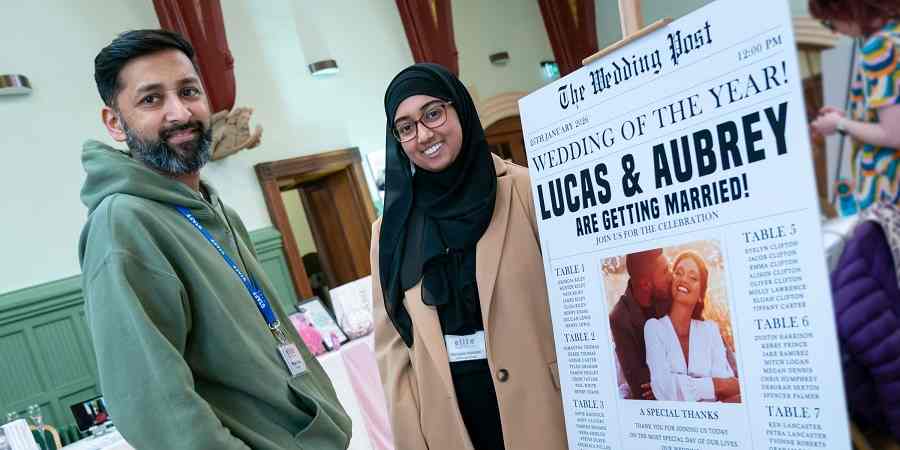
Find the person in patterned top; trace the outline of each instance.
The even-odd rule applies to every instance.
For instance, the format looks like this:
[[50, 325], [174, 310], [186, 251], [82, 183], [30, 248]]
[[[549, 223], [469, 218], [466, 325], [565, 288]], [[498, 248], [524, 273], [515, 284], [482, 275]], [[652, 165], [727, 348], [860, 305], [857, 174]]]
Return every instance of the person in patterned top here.
[[900, 113], [900, 0], [809, 0], [809, 12], [832, 30], [858, 39], [857, 60], [850, 91], [850, 108], [846, 113], [840, 108], [825, 105], [811, 125], [813, 132], [826, 136], [836, 133], [849, 135], [854, 143], [851, 158], [852, 181], [858, 209], [863, 210], [878, 202], [897, 204], [900, 200]]

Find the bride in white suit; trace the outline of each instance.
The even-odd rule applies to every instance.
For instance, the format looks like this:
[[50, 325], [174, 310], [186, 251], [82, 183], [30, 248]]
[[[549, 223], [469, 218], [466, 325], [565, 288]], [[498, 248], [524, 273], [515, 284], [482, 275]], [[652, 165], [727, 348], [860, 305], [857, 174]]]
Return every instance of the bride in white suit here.
[[716, 322], [702, 319], [708, 284], [708, 270], [704, 259], [695, 252], [687, 251], [678, 255], [673, 264], [672, 301], [670, 311], [663, 318], [647, 320], [644, 330], [648, 366], [650, 370], [652, 391], [657, 400], [684, 401], [741, 401], [738, 381], [728, 360], [725, 346]]

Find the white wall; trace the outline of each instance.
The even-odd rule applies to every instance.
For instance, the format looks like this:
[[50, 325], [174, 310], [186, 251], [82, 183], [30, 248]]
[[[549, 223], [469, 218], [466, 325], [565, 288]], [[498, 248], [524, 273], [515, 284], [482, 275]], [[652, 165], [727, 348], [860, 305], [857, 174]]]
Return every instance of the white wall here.
[[[222, 5], [230, 47], [236, 60], [237, 104], [256, 107], [255, 120], [265, 128], [261, 147], [210, 165], [204, 173], [222, 192], [225, 199], [239, 210], [249, 230], [257, 229], [271, 224], [253, 168], [256, 163], [357, 146], [362, 154], [384, 148], [384, 129], [383, 94], [388, 82], [402, 68], [413, 63], [395, 4], [387, 1], [355, 1], [351, 9], [343, 2], [224, 0]], [[306, 66], [310, 61], [303, 52], [315, 52], [321, 44], [328, 47], [331, 58], [339, 62], [340, 74], [325, 78], [312, 78]], [[303, 48], [299, 27], [311, 22], [320, 33], [317, 44]]]
[[317, 252], [316, 247], [306, 213], [297, 188], [293, 190], [282, 192], [281, 196], [285, 207], [292, 232], [297, 242], [299, 252], [301, 256], [309, 253]]
[[[619, 0], [595, 0], [595, 11], [599, 50], [616, 42], [622, 38], [619, 10], [618, 6]], [[641, 0], [641, 6], [644, 26], [662, 18], [669, 17], [676, 19], [710, 2], [710, 0]]]
[[595, 22], [597, 30], [598, 42], [598, 49], [602, 49], [621, 39], [622, 37], [619, 8], [618, 7], [618, 0], [595, 0]]
[[[540, 11], [537, 0], [453, 0], [452, 7], [456, 44], [459, 56], [460, 78], [468, 86], [474, 86], [476, 101], [484, 101], [496, 95], [512, 91], [530, 92], [548, 83], [542, 76], [540, 61], [555, 60]], [[505, 67], [490, 64], [489, 55], [500, 51], [507, 51], [511, 57]]]
[[112, 2], [100, 0], [44, 0], [39, 1], [5, 2], [0, 7], [0, 29], [3, 37], [0, 47], [0, 73], [22, 73], [30, 78], [34, 91], [31, 95], [22, 97], [0, 97], [0, 135], [3, 160], [0, 167], [0, 292], [6, 291], [79, 273], [76, 243], [87, 212], [78, 197], [84, 177], [80, 162], [81, 144], [87, 138], [106, 136], [99, 117], [100, 100], [93, 81], [93, 60], [97, 52], [118, 33], [127, 29], [158, 26], [151, 2], [140, 0]]
[[806, 0], [790, 0], [789, 3], [790, 9], [793, 16], [809, 16], [808, 1]]
[[[351, 8], [344, 2], [316, 2], [304, 0], [222, 0], [222, 5], [230, 47], [234, 56], [238, 91], [236, 104], [255, 107], [254, 120], [265, 128], [261, 147], [209, 165], [203, 173], [220, 191], [227, 202], [239, 211], [250, 231], [271, 225], [253, 168], [256, 163], [355, 146], [363, 153], [384, 148], [383, 93], [388, 81], [397, 71], [413, 62], [394, 1], [354, 1]], [[93, 80], [93, 58], [116, 34], [127, 29], [159, 27], [150, 1], [42, 0], [31, 2], [4, 2], [0, 8], [0, 30], [4, 30], [0, 73], [22, 73], [30, 76], [35, 92], [27, 97], [0, 97], [0, 132], [4, 145], [0, 190], [3, 194], [0, 227], [0, 294], [79, 273], [76, 244], [87, 213], [78, 196], [84, 177], [80, 162], [81, 143], [90, 137], [112, 143], [99, 120], [100, 101]], [[314, 17], [322, 37], [313, 50], [324, 42], [341, 67], [341, 74], [325, 79], [313, 79], [308, 72], [297, 28], [297, 17]]]

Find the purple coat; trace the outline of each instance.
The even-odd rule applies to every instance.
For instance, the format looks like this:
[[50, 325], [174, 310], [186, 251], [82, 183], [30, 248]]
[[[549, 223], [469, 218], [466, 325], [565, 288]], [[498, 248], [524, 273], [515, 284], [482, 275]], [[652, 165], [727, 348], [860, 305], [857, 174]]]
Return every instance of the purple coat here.
[[846, 394], [851, 414], [857, 422], [888, 430], [900, 440], [900, 290], [890, 247], [880, 224], [866, 220], [857, 226], [830, 277], [842, 356]]

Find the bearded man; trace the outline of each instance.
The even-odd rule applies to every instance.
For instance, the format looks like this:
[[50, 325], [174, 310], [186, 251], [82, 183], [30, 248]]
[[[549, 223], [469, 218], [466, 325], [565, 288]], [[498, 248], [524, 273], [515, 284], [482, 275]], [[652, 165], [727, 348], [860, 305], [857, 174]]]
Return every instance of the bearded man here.
[[80, 196], [90, 212], [79, 243], [86, 317], [93, 340], [101, 389], [114, 423], [131, 446], [141, 449], [347, 449], [352, 426], [327, 376], [292, 327], [273, 287], [256, 258], [248, 233], [238, 215], [224, 204], [214, 189], [200, 178], [200, 170], [210, 158], [210, 109], [189, 42], [177, 34], [160, 30], [139, 30], [122, 33], [95, 57], [95, 79], [103, 105], [100, 116], [111, 138], [128, 146], [126, 153], [92, 140], [85, 143], [82, 158], [87, 177]]

